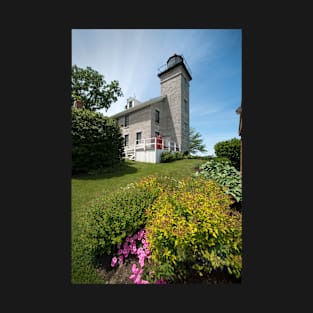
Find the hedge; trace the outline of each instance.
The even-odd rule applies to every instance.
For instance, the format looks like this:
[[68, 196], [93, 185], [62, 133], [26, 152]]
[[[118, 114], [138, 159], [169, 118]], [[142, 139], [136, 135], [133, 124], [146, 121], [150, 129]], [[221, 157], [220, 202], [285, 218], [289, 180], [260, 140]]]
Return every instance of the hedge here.
[[234, 138], [226, 141], [222, 141], [215, 144], [214, 148], [216, 156], [222, 158], [228, 158], [231, 162], [232, 166], [233, 166], [238, 170], [240, 170], [240, 143], [241, 145], [240, 139]]
[[115, 120], [105, 116], [99, 112], [95, 112], [85, 109], [80, 109], [72, 107], [72, 127], [71, 131], [72, 139], [72, 174], [89, 172], [87, 171], [111, 166], [121, 161], [122, 160], [123, 144], [123, 139], [121, 135], [119, 126]]

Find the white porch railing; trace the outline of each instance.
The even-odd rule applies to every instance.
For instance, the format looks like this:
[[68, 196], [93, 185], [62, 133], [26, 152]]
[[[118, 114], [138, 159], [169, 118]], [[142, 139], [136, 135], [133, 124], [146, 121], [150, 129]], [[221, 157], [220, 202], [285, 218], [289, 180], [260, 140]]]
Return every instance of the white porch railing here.
[[158, 150], [177, 151], [181, 151], [181, 149], [180, 145], [176, 144], [176, 142], [170, 140], [170, 138], [166, 138], [150, 137], [152, 138], [147, 138], [139, 140], [136, 140], [134, 144], [133, 145], [129, 145], [124, 147], [125, 158], [132, 159], [132, 160], [136, 159], [136, 151], [153, 151]]

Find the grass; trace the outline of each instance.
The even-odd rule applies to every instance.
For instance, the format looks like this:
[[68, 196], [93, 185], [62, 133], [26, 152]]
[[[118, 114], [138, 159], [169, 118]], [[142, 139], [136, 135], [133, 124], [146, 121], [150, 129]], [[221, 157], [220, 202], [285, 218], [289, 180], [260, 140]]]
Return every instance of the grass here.
[[167, 163], [154, 164], [129, 161], [125, 161], [125, 163], [113, 168], [91, 175], [77, 176], [72, 178], [72, 235], [72, 275], [71, 280], [73, 284], [104, 284], [105, 282], [97, 275], [96, 270], [90, 262], [90, 259], [84, 250], [80, 236], [83, 230], [85, 215], [92, 201], [99, 196], [112, 192], [120, 187], [139, 180], [144, 177], [151, 175], [156, 175], [169, 176], [178, 179], [188, 176], [195, 172], [195, 168], [204, 162], [204, 160], [190, 159], [185, 159]]

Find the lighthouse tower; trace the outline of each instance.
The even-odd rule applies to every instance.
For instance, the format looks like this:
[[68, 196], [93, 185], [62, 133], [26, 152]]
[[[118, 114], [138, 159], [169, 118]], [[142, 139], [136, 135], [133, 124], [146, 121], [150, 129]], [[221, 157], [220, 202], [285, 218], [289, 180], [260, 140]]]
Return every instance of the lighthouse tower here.
[[169, 112], [173, 125], [173, 136], [181, 148], [181, 152], [185, 152], [189, 150], [189, 122], [190, 118], [189, 107], [189, 83], [192, 79], [189, 67], [182, 55], [175, 54], [169, 58], [164, 66], [165, 68], [157, 75], [160, 79], [161, 92], [161, 96], [166, 96], [169, 107]]

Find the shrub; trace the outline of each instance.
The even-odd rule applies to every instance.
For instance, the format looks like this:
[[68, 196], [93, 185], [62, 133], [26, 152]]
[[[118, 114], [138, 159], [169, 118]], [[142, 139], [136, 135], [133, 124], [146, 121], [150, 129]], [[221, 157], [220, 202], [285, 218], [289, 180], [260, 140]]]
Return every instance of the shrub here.
[[161, 154], [161, 163], [165, 163], [170, 162], [177, 160], [181, 160], [185, 157], [184, 156], [181, 152], [176, 152], [166, 151]]
[[113, 193], [98, 198], [93, 204], [91, 208], [88, 212], [86, 232], [85, 238], [86, 242], [86, 247], [94, 259], [104, 254], [110, 254], [114, 249], [117, 244], [121, 244], [126, 237], [134, 233], [145, 225], [146, 219], [145, 211], [150, 208], [160, 192], [164, 191], [164, 189], [173, 190], [179, 184], [176, 180], [166, 177], [159, 177], [150, 176], [136, 183], [130, 184]]
[[241, 202], [242, 198], [242, 181], [240, 172], [236, 168], [231, 165], [227, 159], [225, 160], [220, 158], [215, 160], [215, 158], [199, 166], [199, 172], [195, 176], [199, 175], [204, 177], [208, 179], [212, 179], [216, 181], [223, 188], [225, 192], [233, 197], [237, 202]]
[[209, 155], [205, 156], [193, 155], [188, 154], [190, 155], [185, 156], [186, 159], [192, 159], [205, 160], [209, 160], [213, 158], [213, 156]]
[[162, 152], [161, 157], [161, 163], [165, 163], [174, 161], [176, 159], [174, 154], [173, 153], [169, 151], [164, 151], [166, 152]]
[[156, 199], [157, 191], [150, 188], [141, 188], [138, 186], [122, 190], [98, 200], [96, 204], [91, 208], [87, 226], [87, 247], [90, 251], [93, 257], [97, 257], [106, 254], [110, 254], [114, 245], [121, 244], [126, 237], [142, 227], [145, 223], [145, 211], [153, 202]]
[[176, 190], [162, 192], [157, 200], [147, 211], [146, 233], [151, 255], [144, 277], [149, 280], [149, 273], [154, 272], [154, 279], [166, 278], [178, 282], [187, 278], [188, 274], [191, 270], [196, 271], [201, 276], [205, 273], [210, 273], [214, 270], [225, 268], [232, 275], [239, 278], [241, 274], [242, 262], [241, 258], [242, 244], [241, 213], [232, 211], [229, 207], [232, 202], [229, 196], [223, 192], [220, 186], [214, 181], [199, 177], [194, 179], [187, 179], [180, 182]]
[[232, 165], [238, 170], [240, 170], [240, 143], [241, 145], [240, 139], [234, 138], [233, 139], [216, 143], [214, 147], [215, 153], [217, 157], [219, 157], [228, 158], [231, 162]]
[[225, 157], [214, 157], [210, 159], [215, 161], [213, 162], [219, 162], [223, 164], [227, 164], [232, 165], [231, 161], [227, 158]]
[[195, 159], [204, 160], [208, 160], [213, 158], [214, 157], [209, 155], [207, 156], [194, 156]]
[[183, 154], [180, 152], [175, 152], [175, 160], [180, 160], [184, 158]]
[[123, 141], [118, 124], [115, 120], [104, 116], [100, 113], [90, 111], [86, 109], [79, 109], [72, 107], [72, 126], [71, 130], [72, 140], [72, 173], [85, 173], [91, 170], [95, 170], [102, 168], [110, 167], [115, 164], [121, 161], [123, 148]]

